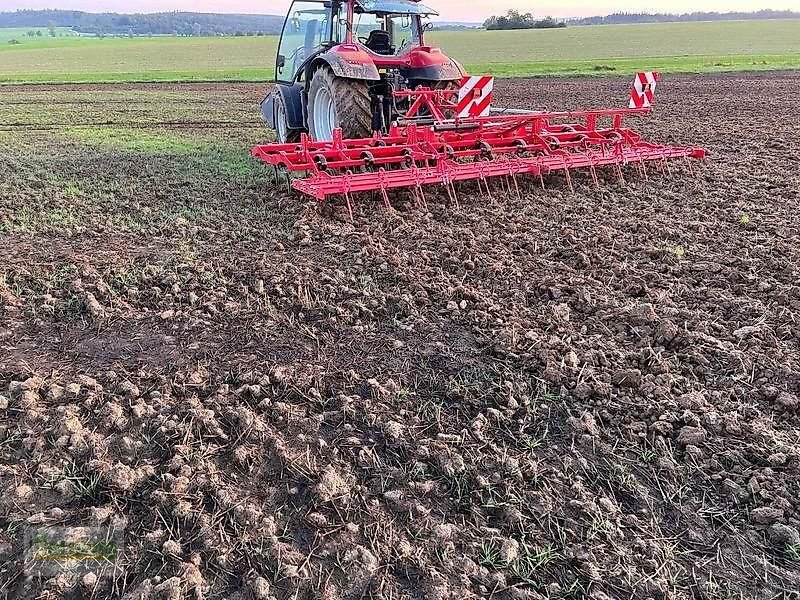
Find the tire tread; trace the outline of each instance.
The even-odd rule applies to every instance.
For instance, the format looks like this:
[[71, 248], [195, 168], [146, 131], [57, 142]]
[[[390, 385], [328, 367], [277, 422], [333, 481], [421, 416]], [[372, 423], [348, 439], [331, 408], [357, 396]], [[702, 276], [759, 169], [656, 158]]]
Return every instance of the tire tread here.
[[372, 125], [371, 102], [367, 82], [360, 80], [336, 77], [329, 67], [321, 67], [314, 72], [309, 89], [309, 104], [308, 108], [309, 120], [309, 129], [316, 140], [316, 134], [313, 122], [314, 101], [317, 90], [324, 86], [329, 88], [334, 101], [337, 120], [345, 139], [363, 138], [372, 136]]

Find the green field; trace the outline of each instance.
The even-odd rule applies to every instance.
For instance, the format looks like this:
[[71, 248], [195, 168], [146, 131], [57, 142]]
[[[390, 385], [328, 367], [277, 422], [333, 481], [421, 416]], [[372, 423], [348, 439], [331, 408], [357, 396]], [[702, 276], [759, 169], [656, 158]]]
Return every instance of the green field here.
[[[474, 73], [489, 72], [502, 76], [574, 75], [628, 73], [644, 68], [676, 73], [767, 70], [800, 68], [800, 20], [767, 20], [577, 27], [564, 29], [503, 32], [474, 31], [440, 32], [432, 34], [432, 40]], [[275, 37], [184, 38], [170, 37], [101, 39], [77, 36], [49, 37], [45, 28], [41, 38], [24, 36], [25, 30], [0, 30], [0, 83], [226, 81], [260, 81], [270, 79], [277, 41]], [[12, 45], [7, 42], [13, 38], [22, 43]]]
[[[51, 36], [47, 27], [33, 27], [29, 28], [0, 28], [0, 43], [4, 47], [12, 46], [11, 41], [16, 40], [22, 47], [35, 48], [61, 46], [69, 39], [77, 39], [85, 36], [79, 34], [68, 28], [60, 27], [55, 28], [55, 39]], [[34, 36], [29, 36], [30, 31], [34, 33]], [[42, 35], [36, 35], [37, 32]]]

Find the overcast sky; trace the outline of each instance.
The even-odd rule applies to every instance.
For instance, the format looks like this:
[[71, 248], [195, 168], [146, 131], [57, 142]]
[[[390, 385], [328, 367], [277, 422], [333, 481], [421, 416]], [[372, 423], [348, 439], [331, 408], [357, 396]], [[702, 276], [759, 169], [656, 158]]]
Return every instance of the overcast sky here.
[[[620, 11], [635, 12], [690, 12], [698, 10], [721, 11], [746, 11], [767, 8], [800, 10], [800, 0], [768, 0], [761, 2], [750, 0], [670, 0], [645, 2], [633, 0], [597, 0], [592, 2], [575, 0], [547, 0], [540, 2], [533, 0], [501, 0], [497, 1], [453, 0], [427, 0], [426, 4], [438, 10], [444, 19], [454, 21], [481, 21], [491, 14], [497, 14], [511, 8], [532, 12], [538, 16], [552, 15], [561, 17], [590, 16]], [[290, 0], [58, 0], [0, 0], [0, 10], [56, 8], [97, 12], [150, 12], [174, 10], [201, 12], [232, 12], [274, 14], [283, 14]]]

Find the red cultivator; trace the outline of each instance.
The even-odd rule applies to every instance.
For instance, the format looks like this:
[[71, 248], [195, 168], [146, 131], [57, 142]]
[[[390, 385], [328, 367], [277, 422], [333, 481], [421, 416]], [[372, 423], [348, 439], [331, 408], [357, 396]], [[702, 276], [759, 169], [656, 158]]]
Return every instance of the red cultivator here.
[[351, 196], [358, 192], [379, 191], [387, 207], [391, 207], [388, 191], [398, 188], [411, 188], [421, 203], [425, 204], [424, 186], [443, 185], [453, 203], [458, 202], [454, 183], [474, 179], [491, 194], [488, 182], [490, 178], [502, 178], [507, 189], [519, 192], [519, 176], [535, 176], [544, 186], [544, 176], [561, 171], [572, 190], [572, 170], [588, 171], [595, 185], [599, 186], [598, 169], [609, 166], [620, 181], [624, 181], [622, 166], [633, 165], [641, 176], [648, 177], [647, 163], [662, 171], [669, 171], [668, 161], [675, 159], [703, 159], [704, 149], [660, 145], [643, 141], [639, 134], [624, 126], [624, 118], [631, 116], [644, 116], [650, 113], [657, 74], [641, 73], [635, 79], [629, 108], [572, 112], [531, 112], [490, 109], [492, 79], [488, 78], [467, 78], [461, 90], [431, 90], [425, 87], [395, 92], [395, 103], [404, 102], [409, 107], [402, 118], [390, 126], [388, 134], [359, 139], [343, 139], [340, 129], [334, 130], [332, 141], [314, 141], [303, 132], [298, 143], [271, 144], [253, 147], [252, 155], [289, 173], [306, 173], [305, 177], [292, 180], [292, 188], [322, 201], [333, 195], [342, 195], [351, 210]]

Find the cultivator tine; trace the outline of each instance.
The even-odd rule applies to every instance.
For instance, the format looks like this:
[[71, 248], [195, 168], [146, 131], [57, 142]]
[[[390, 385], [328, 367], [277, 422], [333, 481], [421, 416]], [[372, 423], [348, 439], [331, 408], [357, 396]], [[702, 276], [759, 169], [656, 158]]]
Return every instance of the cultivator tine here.
[[380, 190], [383, 201], [386, 208], [388, 212], [394, 212], [394, 209], [389, 199], [387, 188], [387, 176], [385, 168], [381, 168], [378, 173], [379, 175], [379, 182]]
[[631, 162], [634, 166], [637, 175], [640, 176], [642, 175], [641, 170], [641, 160], [635, 160]]
[[563, 168], [565, 173], [567, 183], [571, 194], [575, 196], [575, 190], [573, 184], [569, 166], [567, 162], [566, 157], [562, 155]]
[[520, 191], [519, 184], [518, 186], [517, 176], [515, 172], [512, 172], [512, 179], [518, 200], [522, 198]]
[[351, 224], [354, 223], [354, 218], [351, 199], [351, 192], [350, 179], [352, 176], [352, 171], [348, 170], [345, 184], [344, 196]]
[[600, 192], [600, 186], [596, 168], [594, 162], [591, 162], [589, 166], [590, 172], [591, 177], [596, 190]]
[[445, 181], [444, 185], [448, 193], [449, 200], [455, 207], [457, 211], [460, 211], [460, 205], [458, 200], [457, 191], [455, 187], [455, 184], [449, 181]]
[[481, 181], [485, 186], [486, 190], [486, 194], [489, 199], [491, 203], [494, 203], [494, 198], [491, 191], [488, 180], [482, 172], [478, 180], [478, 186], [481, 190]]
[[291, 176], [289, 171], [285, 169], [282, 169], [283, 174], [284, 173], [286, 180], [287, 194], [291, 194], [292, 188], [291, 180]]
[[422, 185], [422, 179], [419, 167], [414, 163], [411, 168], [411, 172], [413, 181], [413, 191], [416, 202], [421, 205], [426, 214], [429, 212], [426, 198]]
[[420, 204], [423, 209], [425, 213], [429, 212], [427, 203], [423, 188], [418, 184], [416, 184], [413, 189], [414, 190], [414, 194], [416, 201]]
[[382, 197], [386, 208], [389, 212], [394, 212], [394, 210], [390, 202], [386, 188], [381, 188]]
[[627, 186], [626, 181], [622, 169], [622, 164], [619, 162], [614, 162], [614, 169], [616, 173], [618, 181], [621, 186]]
[[345, 197], [346, 207], [348, 211], [349, 219], [351, 224], [355, 223], [354, 222], [353, 208], [352, 207], [351, 198], [349, 192], [346, 192], [344, 196]]

